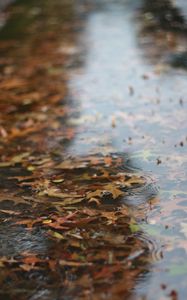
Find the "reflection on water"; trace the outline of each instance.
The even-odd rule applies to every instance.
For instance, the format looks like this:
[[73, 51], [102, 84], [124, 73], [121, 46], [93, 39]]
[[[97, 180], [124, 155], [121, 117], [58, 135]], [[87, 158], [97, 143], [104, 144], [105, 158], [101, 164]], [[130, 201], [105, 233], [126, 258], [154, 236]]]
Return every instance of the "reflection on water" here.
[[[170, 260], [175, 260], [179, 250], [174, 249], [175, 239], [179, 240], [173, 225], [178, 222], [174, 211], [180, 215], [180, 219], [185, 223], [186, 213], [182, 214], [182, 208], [178, 204], [180, 196], [185, 198], [186, 192], [186, 153], [185, 149], [186, 137], [186, 102], [183, 96], [186, 88], [186, 73], [182, 69], [176, 70], [169, 68], [169, 65], [185, 68], [186, 34], [186, 4], [181, 2], [176, 6], [169, 1], [157, 1], [153, 3], [149, 1], [115, 1], [106, 2], [102, 1], [102, 5], [93, 6], [88, 13], [85, 29], [81, 35], [80, 40], [85, 57], [81, 68], [72, 72], [72, 78], [68, 84], [73, 98], [80, 106], [80, 117], [70, 120], [78, 125], [79, 130], [73, 142], [70, 152], [80, 154], [91, 152], [123, 151], [131, 153], [130, 158], [133, 164], [140, 167], [145, 171], [152, 171], [157, 178], [161, 189], [161, 218], [158, 208], [157, 215], [151, 212], [147, 221], [154, 225], [146, 226], [147, 231], [156, 236], [157, 243], [169, 243], [160, 241], [167, 235], [165, 229], [169, 228], [168, 232], [169, 236], [174, 235], [175, 237], [169, 238], [170, 249], [166, 250], [160, 266], [163, 276], [154, 272], [152, 278], [147, 278], [149, 284], [143, 282], [143, 289], [155, 291], [164, 282], [172, 282], [173, 288], [177, 288], [178, 282], [177, 276], [173, 279], [166, 267]], [[181, 289], [181, 298], [185, 293], [184, 285]], [[150, 299], [157, 299], [158, 295], [154, 297], [151, 291]], [[181, 240], [179, 248], [185, 247]], [[173, 254], [168, 261], [168, 252]], [[173, 217], [167, 212], [173, 210]], [[86, 131], [82, 130], [86, 123]], [[149, 235], [148, 242], [152, 243]], [[184, 252], [183, 259], [187, 256]], [[136, 289], [140, 292], [141, 287]]]
[[[88, 15], [85, 30], [81, 36], [82, 45], [86, 46], [85, 60], [82, 69], [78, 70], [77, 74], [73, 75], [69, 85], [75, 101], [79, 101], [81, 115], [80, 119], [73, 121], [87, 125], [87, 131], [79, 133], [74, 141], [76, 152], [81, 153], [90, 150], [84, 146], [88, 143], [92, 147], [92, 151], [100, 150], [106, 146], [119, 150], [123, 152], [126, 146], [125, 139], [129, 139], [134, 129], [123, 125], [131, 110], [132, 103], [128, 100], [132, 81], [136, 81], [148, 69], [141, 62], [141, 58], [139, 58], [139, 51], [136, 47], [135, 27], [133, 27], [133, 20], [134, 12], [132, 3], [129, 2], [128, 5], [109, 3], [106, 4], [99, 10], [94, 11]], [[91, 132], [94, 138], [90, 144], [89, 136]], [[146, 84], [142, 79], [141, 88]], [[138, 110], [141, 104], [136, 103]], [[128, 66], [128, 73], [126, 69]]]
[[187, 8], [186, 4], [181, 1], [177, 1], [176, 5], [169, 1], [157, 1], [152, 4], [148, 1], [144, 1], [144, 4], [141, 11], [142, 12], [141, 19], [140, 17], [142, 23], [140, 33], [140, 44], [146, 48], [146, 57], [148, 57], [155, 63], [167, 63], [172, 66], [186, 69], [187, 64], [186, 51], [186, 40], [187, 20], [186, 18]]

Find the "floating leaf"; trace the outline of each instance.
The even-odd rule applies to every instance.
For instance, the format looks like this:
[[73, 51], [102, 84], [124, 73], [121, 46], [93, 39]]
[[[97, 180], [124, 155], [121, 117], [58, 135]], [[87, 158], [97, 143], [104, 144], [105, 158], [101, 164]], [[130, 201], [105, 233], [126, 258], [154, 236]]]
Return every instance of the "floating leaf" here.
[[58, 179], [53, 179], [52, 182], [55, 183], [60, 183], [64, 182], [64, 179], [60, 178]]
[[79, 262], [63, 260], [59, 260], [59, 265], [62, 266], [69, 266], [73, 267], [86, 266], [92, 266], [92, 263], [90, 262]]
[[59, 240], [64, 240], [64, 236], [61, 234], [57, 232], [53, 231], [48, 231], [49, 234], [53, 237], [58, 239]]
[[54, 202], [53, 201], [53, 205], [59, 207], [57, 206], [61, 207], [59, 206], [65, 206], [77, 204], [85, 200], [85, 198], [81, 198], [82, 197], [78, 198], [72, 198], [64, 199], [64, 201]]
[[87, 162], [81, 161], [83, 162], [79, 161], [68, 160], [64, 161], [58, 165], [57, 164], [56, 169], [74, 169], [85, 168], [88, 164]]
[[10, 210], [6, 210], [0, 209], [0, 212], [11, 215], [18, 215], [22, 213], [20, 212]]
[[141, 230], [140, 226], [137, 224], [133, 224], [133, 223], [129, 225], [130, 229], [132, 233], [135, 233]]
[[129, 227], [131, 231], [131, 233], [135, 233], [141, 230], [141, 228], [136, 222], [134, 219], [131, 219], [131, 221], [129, 225]]
[[112, 195], [113, 199], [116, 199], [124, 194], [124, 192], [123, 192], [118, 188], [111, 184], [107, 184], [109, 185], [104, 186], [104, 188], [106, 192], [110, 192]]

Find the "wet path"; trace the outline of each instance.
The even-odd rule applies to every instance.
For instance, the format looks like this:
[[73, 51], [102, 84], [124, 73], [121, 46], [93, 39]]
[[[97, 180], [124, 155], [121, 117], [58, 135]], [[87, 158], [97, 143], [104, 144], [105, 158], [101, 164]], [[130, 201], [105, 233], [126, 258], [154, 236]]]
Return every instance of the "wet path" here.
[[[145, 231], [150, 232], [151, 236], [145, 236], [145, 242], [148, 243], [154, 259], [161, 250], [163, 252], [157, 256], [160, 262], [155, 265], [155, 271], [152, 276], [148, 275], [142, 291], [146, 290], [150, 298], [158, 300], [158, 287], [165, 283], [172, 282], [171, 289], [178, 290], [178, 283], [184, 275], [184, 281], [181, 285], [181, 299], [185, 299], [186, 292], [185, 288], [186, 272], [186, 236], [185, 232], [186, 216], [185, 206], [186, 192], [186, 104], [183, 93], [186, 89], [186, 72], [181, 69], [172, 69], [166, 62], [169, 55], [178, 51], [185, 41], [185, 36], [180, 37], [180, 33], [173, 33], [172, 30], [164, 31], [158, 35], [145, 30], [141, 10], [145, 3], [138, 1], [134, 2], [128, 1], [115, 3], [111, 1], [103, 4], [90, 12], [86, 21], [85, 30], [81, 33], [80, 42], [82, 47], [83, 65], [73, 74], [69, 84], [72, 97], [80, 106], [80, 114], [78, 118], [73, 118], [68, 121], [83, 127], [86, 123], [86, 130], [81, 130], [76, 136], [69, 150], [73, 153], [84, 154], [90, 152], [95, 153], [99, 152], [108, 153], [108, 151], [128, 153], [128, 159], [133, 165], [151, 173], [153, 178], [157, 178], [157, 183], [160, 188], [159, 202], [155, 211], [149, 212]], [[176, 46], [170, 46], [167, 40], [170, 34], [175, 42]], [[141, 193], [139, 204], [146, 199], [145, 191]], [[151, 49], [153, 42], [155, 49]], [[152, 235], [154, 233], [156, 244]], [[154, 290], [157, 294], [154, 298]]]
[[0, 277], [2, 289], [0, 293], [2, 299], [81, 299], [186, 299], [187, 258], [186, 183], [186, 166], [187, 162], [186, 145], [186, 105], [185, 93], [187, 81], [185, 68], [172, 68], [172, 62], [181, 61], [179, 53], [185, 54], [186, 30], [175, 22], [164, 28], [165, 23], [159, 23], [157, 15], [157, 4], [152, 7], [145, 1], [89, 1], [85, 4], [55, 0], [52, 4], [32, 1], [29, 5], [22, 1], [10, 10], [10, 17], [1, 32], [1, 95], [0, 152], [1, 156], [0, 193], [2, 222], [0, 228], [1, 241]]

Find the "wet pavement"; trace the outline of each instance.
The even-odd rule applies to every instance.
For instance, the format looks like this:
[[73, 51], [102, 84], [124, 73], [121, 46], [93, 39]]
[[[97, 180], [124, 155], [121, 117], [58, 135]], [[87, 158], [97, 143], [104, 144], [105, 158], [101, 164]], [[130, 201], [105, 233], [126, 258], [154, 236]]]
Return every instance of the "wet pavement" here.
[[174, 4], [169, 1], [101, 1], [34, 1], [21, 0], [6, 9], [2, 16], [7, 20], [0, 33], [0, 66], [1, 70], [0, 121], [0, 212], [1, 216], [0, 235], [0, 278], [1, 284], [0, 299], [143, 299], [183, 299], [187, 298], [187, 191], [186, 187], [187, 145], [187, 103], [185, 94], [187, 81], [187, 7], [184, 1], [178, 1]]

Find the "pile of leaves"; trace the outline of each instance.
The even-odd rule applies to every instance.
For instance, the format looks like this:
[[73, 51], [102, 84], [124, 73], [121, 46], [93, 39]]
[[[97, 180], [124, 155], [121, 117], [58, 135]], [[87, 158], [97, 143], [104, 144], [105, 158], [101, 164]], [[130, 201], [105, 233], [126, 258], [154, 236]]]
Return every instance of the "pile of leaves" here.
[[[76, 128], [76, 124], [67, 121], [76, 113], [76, 108], [71, 105], [67, 90], [68, 70], [73, 66], [74, 56], [77, 51], [75, 40], [75, 29], [81, 28], [81, 18], [78, 22], [74, 15], [75, 5], [74, 1], [33, 1], [13, 5], [9, 11], [7, 23], [0, 35], [1, 43], [1, 66], [2, 72], [0, 86], [1, 90], [0, 104], [0, 212], [2, 219], [0, 227], [1, 246], [0, 255], [0, 280], [1, 286], [0, 297], [4, 299], [33, 299], [54, 299], [62, 295], [67, 298], [98, 299], [105, 297], [109, 299], [121, 299], [129, 295], [139, 274], [144, 273], [149, 263], [149, 256], [147, 245], [137, 236], [142, 232], [136, 221], [146, 219], [146, 210], [132, 209], [126, 202], [126, 198], [136, 195], [150, 184], [149, 179], [129, 166], [127, 155], [120, 153], [96, 154], [82, 157], [68, 156], [68, 146], [81, 128]], [[27, 26], [11, 26], [18, 24], [21, 19]], [[10, 36], [5, 38], [10, 26], [15, 29], [10, 31]], [[143, 206], [149, 205], [147, 199]], [[152, 199], [152, 193], [148, 198]]]

